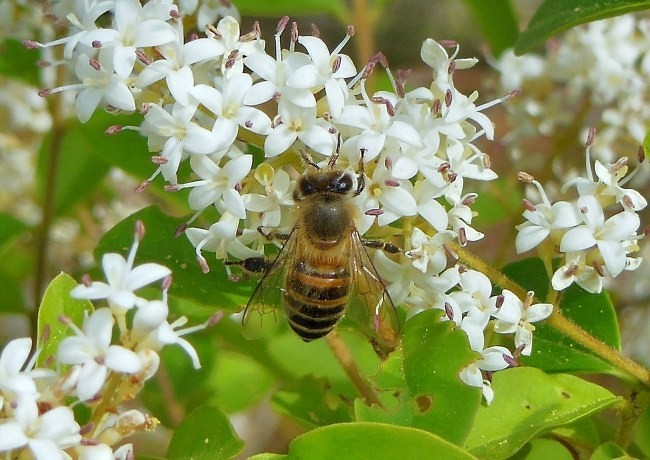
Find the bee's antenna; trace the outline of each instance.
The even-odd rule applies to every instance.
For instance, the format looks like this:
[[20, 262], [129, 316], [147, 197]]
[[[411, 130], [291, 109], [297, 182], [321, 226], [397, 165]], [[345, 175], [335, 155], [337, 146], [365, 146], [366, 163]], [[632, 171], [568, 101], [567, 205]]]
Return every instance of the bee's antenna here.
[[313, 161], [309, 155], [301, 150], [300, 152], [301, 156], [301, 157], [306, 164], [316, 169], [320, 169], [320, 167], [315, 163]]
[[337, 137], [337, 144], [335, 152], [330, 158], [328, 165], [329, 168], [333, 168], [335, 164], [339, 157], [339, 155], [341, 144], [341, 134], [339, 133]]
[[364, 160], [364, 156], [366, 149], [361, 147], [360, 152], [360, 157], [358, 169], [357, 188], [353, 195], [354, 196], [358, 196], [363, 190], [365, 186], [365, 179]]

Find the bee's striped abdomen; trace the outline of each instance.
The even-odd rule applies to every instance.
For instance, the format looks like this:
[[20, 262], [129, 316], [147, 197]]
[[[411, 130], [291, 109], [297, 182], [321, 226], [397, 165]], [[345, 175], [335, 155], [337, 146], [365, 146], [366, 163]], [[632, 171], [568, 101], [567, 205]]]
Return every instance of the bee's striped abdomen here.
[[315, 267], [303, 261], [296, 264], [287, 274], [286, 287], [284, 295], [286, 304], [286, 311], [289, 324], [294, 331], [305, 341], [309, 341], [323, 337], [331, 331], [342, 316], [348, 302], [350, 285], [350, 276], [347, 265], [339, 266], [325, 266]]

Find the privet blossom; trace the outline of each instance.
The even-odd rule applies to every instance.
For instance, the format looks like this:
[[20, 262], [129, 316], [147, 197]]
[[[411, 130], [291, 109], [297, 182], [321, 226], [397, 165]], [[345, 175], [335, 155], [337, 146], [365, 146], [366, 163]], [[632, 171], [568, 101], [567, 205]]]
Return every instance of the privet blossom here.
[[[145, 228], [138, 224], [135, 241], [127, 261], [118, 254], [105, 254], [102, 263], [107, 283], [87, 279], [71, 291], [71, 296], [81, 299], [105, 300], [107, 305], [86, 313], [82, 325], [76, 325], [68, 318], [59, 318], [72, 332], [61, 341], [55, 354], [38, 368], [37, 363], [42, 347], [33, 350], [31, 338], [23, 338], [10, 341], [0, 355], [0, 452], [11, 458], [34, 458], [38, 460], [68, 459], [73, 458], [107, 460], [135, 458], [131, 444], [122, 444], [123, 439], [136, 432], [154, 429], [158, 423], [156, 419], [136, 409], [124, 410], [119, 405], [133, 398], [156, 372], [159, 364], [158, 352], [167, 344], [178, 344], [189, 354], [195, 368], [201, 367], [196, 351], [182, 336], [206, 327], [208, 323], [192, 328], [178, 329], [186, 320], [181, 318], [173, 323], [168, 323], [167, 290], [171, 281], [169, 269], [153, 262], [133, 267], [134, 257]], [[161, 299], [147, 300], [137, 295], [135, 290], [161, 280], [163, 285]], [[75, 418], [72, 407], [77, 404], [87, 405], [90, 418], [82, 427]], [[137, 309], [129, 322], [124, 313], [130, 309]]]
[[[456, 42], [425, 40], [420, 51], [423, 62], [431, 68], [432, 82], [427, 87], [407, 87], [408, 71], [391, 72], [387, 59], [380, 54], [358, 67], [343, 50], [355, 31], [349, 26], [340, 43], [331, 49], [319, 37], [316, 28], [306, 35], [287, 17], [280, 19], [269, 48], [257, 25], [243, 35], [236, 17], [226, 15], [215, 24], [217, 12], [208, 13], [205, 4], [199, 8], [199, 34], [186, 32], [183, 20], [192, 3], [151, 0], [144, 7], [136, 0], [73, 3], [72, 10], [58, 13], [70, 20], [68, 36], [51, 43], [27, 42], [33, 48], [63, 45], [64, 60], [79, 80], [68, 85], [41, 90], [43, 95], [70, 90], [77, 91], [76, 114], [84, 122], [99, 108], [130, 112], [138, 109], [144, 118], [140, 126], [112, 126], [109, 133], [135, 129], [147, 138], [155, 170], [140, 190], [162, 175], [169, 192], [190, 188], [189, 205], [196, 213], [184, 230], [204, 271], [210, 268], [204, 253], [213, 252], [219, 261], [263, 256], [270, 243], [256, 230], [261, 226], [287, 230], [291, 227], [292, 191], [303, 168], [301, 151], [321, 166], [339, 148], [338, 165], [356, 174], [363, 151], [365, 190], [355, 199], [360, 215], [355, 225], [366, 238], [389, 238], [404, 249], [396, 258], [375, 251], [374, 262], [396, 304], [407, 306], [412, 314], [435, 307], [467, 333], [472, 348], [482, 357], [460, 375], [466, 383], [482, 388], [489, 402], [492, 394], [484, 374], [516, 364], [516, 357], [504, 347], [484, 347], [484, 330], [515, 334], [515, 355], [531, 353], [533, 323], [549, 315], [551, 307], [531, 305], [531, 299], [517, 299], [507, 292], [491, 297], [489, 281], [482, 274], [449, 263], [452, 242], [463, 246], [484, 236], [472, 226], [478, 194], [465, 186], [497, 178], [488, 157], [474, 142], [480, 138], [494, 139], [494, 126], [484, 111], [512, 95], [478, 105], [478, 93], [463, 94], [454, 87], [454, 73], [475, 66], [476, 58], [460, 58]], [[144, 311], [137, 298], [124, 299], [119, 290], [125, 287], [118, 281], [109, 288], [112, 315], [132, 307]], [[215, 208], [220, 217], [208, 229], [189, 226], [207, 208]], [[391, 82], [390, 90], [372, 92], [369, 77], [383, 69]], [[468, 292], [478, 283], [484, 300], [478, 304]], [[105, 342], [93, 345], [108, 358], [112, 352]], [[180, 176], [179, 165], [186, 161], [193, 177]], [[98, 17], [113, 19], [104, 28], [95, 24]], [[112, 372], [109, 358], [97, 372]], [[90, 355], [73, 357], [76, 365], [82, 365]], [[81, 330], [77, 340], [82, 341], [87, 333]]]
[[637, 234], [640, 224], [640, 219], [637, 213], [646, 207], [647, 202], [643, 196], [635, 190], [623, 187], [633, 174], [626, 177], [628, 169], [626, 156], [611, 164], [604, 164], [596, 160], [592, 171], [590, 152], [594, 137], [594, 131], [590, 131], [586, 152], [586, 177], [578, 177], [566, 182], [562, 190], [576, 189], [577, 198], [570, 201], [558, 201], [551, 203], [541, 184], [528, 174], [520, 173], [520, 179], [536, 186], [542, 201], [537, 204], [524, 200], [526, 222], [517, 226], [516, 248], [518, 252], [524, 252], [537, 247], [543, 259], [549, 261], [558, 253], [562, 258], [561, 265], [552, 276], [553, 289], [560, 291], [575, 283], [590, 293], [601, 293], [604, 278], [616, 277], [625, 270], [635, 270], [640, 266], [641, 258], [630, 256], [640, 249], [638, 242], [645, 234]]

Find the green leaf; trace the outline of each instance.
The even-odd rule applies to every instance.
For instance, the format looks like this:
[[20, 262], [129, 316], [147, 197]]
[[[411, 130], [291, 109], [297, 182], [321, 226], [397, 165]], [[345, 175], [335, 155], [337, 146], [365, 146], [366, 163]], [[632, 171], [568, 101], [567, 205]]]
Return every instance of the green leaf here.
[[170, 443], [167, 456], [170, 460], [211, 460], [230, 459], [242, 450], [244, 444], [235, 433], [227, 416], [216, 406], [205, 405], [194, 410], [176, 429]]
[[582, 418], [570, 424], [565, 425], [555, 429], [551, 432], [554, 438], [563, 440], [565, 444], [574, 445], [579, 445], [584, 448], [593, 449], [601, 443], [600, 436], [594, 422], [589, 418]]
[[454, 443], [461, 443], [470, 431], [473, 419], [481, 400], [481, 390], [464, 384], [459, 378], [460, 371], [479, 357], [470, 350], [465, 333], [459, 330], [452, 330], [453, 322], [439, 322], [440, 311], [429, 310], [419, 313], [406, 322], [403, 339], [403, 363], [399, 362], [396, 356], [391, 357], [375, 380], [391, 394], [397, 393], [397, 404], [386, 401], [387, 410], [376, 407], [366, 407], [359, 404], [355, 408], [358, 419], [400, 424], [426, 430]]
[[345, 2], [341, 0], [303, 0], [299, 1], [289, 0], [274, 0], [261, 2], [258, 0], [238, 0], [236, 4], [238, 9], [243, 16], [264, 17], [280, 18], [285, 15], [292, 16], [311, 16], [321, 14], [330, 14], [342, 21], [349, 16], [348, 9]]
[[135, 223], [138, 219], [144, 223], [147, 233], [138, 249], [137, 264], [145, 262], [155, 262], [170, 268], [173, 274], [173, 281], [169, 292], [171, 296], [176, 296], [190, 300], [199, 304], [213, 306], [216, 310], [239, 311], [247, 302], [253, 287], [253, 281], [249, 282], [242, 281], [235, 283], [229, 280], [221, 262], [213, 261], [211, 273], [203, 273], [196, 259], [195, 249], [185, 236], [174, 238], [175, 231], [187, 219], [171, 217], [165, 214], [157, 207], [149, 207], [135, 213], [119, 223], [102, 238], [94, 252], [96, 260], [100, 260], [103, 254], [111, 252], [121, 253], [124, 257], [133, 243]]
[[604, 388], [576, 377], [567, 374], [547, 375], [537, 369], [520, 367], [494, 373], [492, 385], [496, 397], [490, 406], [480, 406], [472, 430], [465, 442], [465, 447], [475, 455], [482, 458], [499, 459], [510, 457], [532, 438], [555, 427], [574, 422], [615, 404], [622, 400]]
[[629, 456], [621, 447], [616, 444], [612, 442], [607, 442], [598, 447], [591, 455], [590, 460], [603, 460], [626, 459], [631, 459], [634, 457]]
[[642, 144], [645, 156], [648, 157], [650, 156], [650, 131], [647, 131], [644, 137], [643, 142]]
[[[536, 323], [532, 356], [522, 356], [521, 360], [522, 364], [539, 368], [548, 372], [597, 372], [618, 375], [619, 371], [612, 365], [594, 355], [584, 347], [545, 323]], [[621, 342], [618, 323], [613, 305], [607, 293], [589, 294], [577, 285], [573, 285], [563, 293], [560, 305], [563, 315], [596, 338], [616, 349], [620, 350]], [[536, 258], [531, 258], [508, 265], [503, 269], [504, 273], [527, 290], [533, 290], [539, 299], [544, 299], [548, 289], [548, 279], [542, 261]]]
[[288, 459], [331, 460], [331, 459], [344, 460], [441, 458], [446, 460], [465, 459], [475, 458], [465, 451], [443, 439], [425, 431], [411, 428], [375, 423], [362, 422], [356, 423], [331, 425], [313, 430], [296, 438], [289, 446]]
[[531, 19], [526, 30], [522, 32], [515, 46], [516, 54], [522, 54], [541, 44], [553, 35], [577, 25], [597, 20], [624, 14], [629, 12], [645, 10], [650, 8], [650, 1], [646, 0], [545, 0], [540, 6]]
[[268, 395], [275, 383], [273, 377], [268, 370], [248, 356], [244, 354], [221, 349], [215, 356], [215, 364], [209, 379], [212, 383], [212, 394], [210, 401], [218, 406], [228, 413], [240, 412], [258, 403]]
[[340, 397], [332, 392], [328, 380], [324, 378], [316, 378], [312, 376], [306, 376], [291, 384], [274, 395], [272, 401], [274, 408], [280, 413], [285, 415], [303, 425], [312, 428], [336, 423], [347, 422], [351, 421], [349, 408], [343, 405]]
[[40, 84], [39, 69], [37, 62], [40, 58], [40, 54], [38, 50], [30, 49], [25, 48], [19, 40], [12, 38], [6, 38], [0, 47], [0, 75], [18, 79], [37, 88]]
[[556, 440], [541, 438], [543, 439], [535, 439], [526, 445], [515, 455], [511, 457], [511, 460], [545, 460], [549, 459], [558, 460], [574, 460], [575, 457], [572, 454], [563, 444]]
[[76, 325], [82, 326], [85, 311], [93, 312], [93, 304], [88, 300], [71, 298], [70, 291], [79, 284], [71, 277], [64, 273], [60, 273], [47, 287], [38, 311], [38, 319], [37, 344], [43, 344], [43, 349], [38, 358], [37, 364], [42, 365], [51, 357], [56, 354], [59, 343], [69, 334], [70, 330], [68, 326], [63, 324], [59, 319], [62, 314], [72, 320]]
[[0, 214], [0, 248], [9, 243], [15, 238], [29, 229], [29, 226], [23, 222], [10, 215], [4, 214]]
[[497, 57], [505, 50], [513, 47], [519, 33], [517, 18], [511, 4], [510, 0], [492, 0], [488, 2], [484, 0], [465, 0], [465, 2], [472, 13], [475, 21], [488, 44], [493, 55]]

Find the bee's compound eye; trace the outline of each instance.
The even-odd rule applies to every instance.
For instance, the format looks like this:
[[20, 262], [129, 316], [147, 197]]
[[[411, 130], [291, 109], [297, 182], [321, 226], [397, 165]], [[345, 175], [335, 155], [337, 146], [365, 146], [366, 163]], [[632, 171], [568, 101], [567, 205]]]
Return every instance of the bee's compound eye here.
[[316, 187], [309, 179], [305, 178], [303, 178], [300, 182], [299, 187], [301, 192], [303, 196], [306, 196], [312, 194], [316, 191]]
[[342, 193], [344, 193], [350, 191], [353, 185], [351, 176], [349, 174], [345, 174], [338, 179], [336, 185], [336, 191]]

